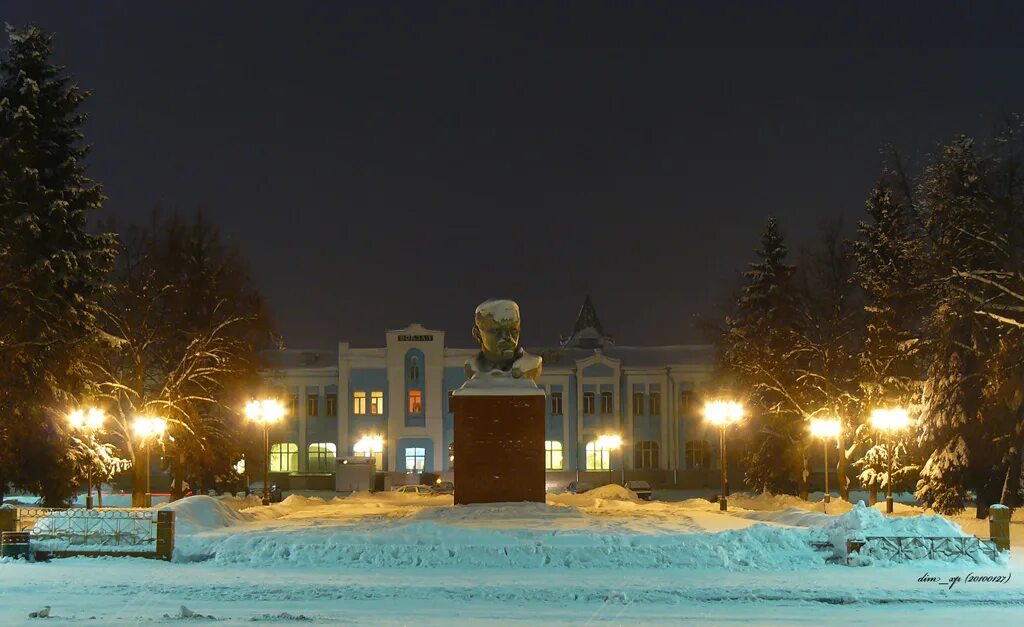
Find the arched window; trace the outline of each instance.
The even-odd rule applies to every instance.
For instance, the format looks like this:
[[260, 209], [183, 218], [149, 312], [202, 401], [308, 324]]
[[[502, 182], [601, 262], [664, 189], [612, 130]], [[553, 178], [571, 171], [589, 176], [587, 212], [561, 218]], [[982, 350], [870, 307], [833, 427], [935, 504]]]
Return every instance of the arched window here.
[[634, 467], [638, 469], [649, 469], [658, 468], [659, 464], [659, 458], [660, 446], [657, 441], [637, 441], [634, 447]]
[[308, 472], [322, 473], [334, 472], [336, 463], [336, 447], [334, 443], [314, 443], [309, 445], [308, 450]]
[[586, 444], [586, 470], [609, 470], [610, 466], [610, 449], [604, 448], [599, 448], [597, 441], [592, 441]]
[[270, 454], [270, 472], [297, 472], [299, 468], [298, 461], [298, 444], [287, 442], [289, 443], [276, 443], [271, 445]]
[[710, 444], [706, 441], [702, 440], [700, 441], [687, 441], [685, 450], [686, 464], [686, 469], [697, 470], [711, 470]]
[[420, 377], [420, 367], [419, 360], [417, 356], [413, 356], [410, 358], [409, 371], [409, 377], [411, 381], [418, 381]]
[[545, 441], [545, 469], [551, 471], [564, 469], [562, 441]]

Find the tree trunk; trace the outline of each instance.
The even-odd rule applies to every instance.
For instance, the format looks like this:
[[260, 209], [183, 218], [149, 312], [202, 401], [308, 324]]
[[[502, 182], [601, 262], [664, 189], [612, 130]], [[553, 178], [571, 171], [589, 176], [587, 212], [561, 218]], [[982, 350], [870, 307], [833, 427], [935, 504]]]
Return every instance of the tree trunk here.
[[1000, 503], [1009, 507], [1019, 507], [1022, 503], [1022, 496], [1021, 492], [1022, 484], [1022, 449], [1024, 449], [1024, 444], [1020, 440], [1020, 435], [1018, 432], [1018, 443], [1009, 450], [1009, 461], [1005, 478], [1003, 484]]
[[811, 471], [810, 466], [810, 461], [805, 451], [802, 455], [802, 466], [801, 479], [799, 485], [799, 498], [806, 501], [809, 500], [809, 479]]
[[874, 506], [878, 501], [878, 488], [877, 483], [872, 483], [869, 488], [869, 506]]
[[137, 451], [135, 462], [133, 466], [132, 507], [146, 507], [145, 498], [146, 474], [149, 470], [145, 463], [145, 456], [141, 451]]
[[97, 502], [97, 507], [101, 508], [103, 507], [102, 500], [102, 479], [95, 485]]
[[171, 460], [172, 482], [170, 500], [177, 500], [184, 497], [184, 482], [183, 471], [184, 465], [181, 452], [172, 456]]
[[841, 499], [848, 502], [850, 500], [849, 493], [849, 487], [850, 481], [847, 474], [848, 466], [847, 452], [842, 434], [840, 433], [838, 441], [837, 480]]

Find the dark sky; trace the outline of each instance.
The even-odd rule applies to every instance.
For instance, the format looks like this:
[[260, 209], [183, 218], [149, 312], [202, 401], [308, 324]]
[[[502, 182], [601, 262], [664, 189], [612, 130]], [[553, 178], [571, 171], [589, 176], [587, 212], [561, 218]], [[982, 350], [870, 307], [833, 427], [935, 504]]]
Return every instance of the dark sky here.
[[958, 132], [987, 134], [1002, 112], [1024, 110], [1024, 2], [669, 3], [523, 2], [444, 4], [428, 2], [10, 2], [0, 2], [0, 18], [19, 27], [30, 23], [57, 33], [57, 57], [93, 96], [87, 103], [90, 174], [107, 188], [107, 210], [122, 220], [142, 220], [155, 206], [186, 211], [203, 208], [245, 253], [289, 346], [382, 345], [384, 330], [416, 322], [448, 331], [448, 345], [469, 346], [473, 307], [486, 297], [511, 296], [522, 304], [526, 343], [550, 343], [569, 330], [585, 294], [591, 294], [607, 330], [623, 345], [697, 341], [693, 316], [709, 310], [750, 258], [768, 214], [777, 215], [795, 248], [841, 212], [852, 225], [879, 169], [878, 147], [889, 141], [915, 161]]

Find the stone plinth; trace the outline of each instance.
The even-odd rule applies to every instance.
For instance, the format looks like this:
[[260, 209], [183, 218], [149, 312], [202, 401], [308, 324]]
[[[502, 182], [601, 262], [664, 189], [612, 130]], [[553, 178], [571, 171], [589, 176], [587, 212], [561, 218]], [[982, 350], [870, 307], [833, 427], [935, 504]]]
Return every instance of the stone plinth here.
[[454, 395], [454, 444], [455, 504], [532, 501], [545, 502], [545, 395], [534, 387], [534, 392], [505, 394], [487, 395], [481, 391], [459, 390]]

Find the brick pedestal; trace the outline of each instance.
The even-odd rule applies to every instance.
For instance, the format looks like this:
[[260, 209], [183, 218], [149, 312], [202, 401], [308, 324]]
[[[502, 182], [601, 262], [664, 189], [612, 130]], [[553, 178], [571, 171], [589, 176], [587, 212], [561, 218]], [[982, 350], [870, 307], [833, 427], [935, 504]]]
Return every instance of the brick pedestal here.
[[454, 408], [455, 504], [506, 502], [545, 502], [545, 395], [533, 395], [503, 396], [457, 395], [453, 397]]

